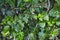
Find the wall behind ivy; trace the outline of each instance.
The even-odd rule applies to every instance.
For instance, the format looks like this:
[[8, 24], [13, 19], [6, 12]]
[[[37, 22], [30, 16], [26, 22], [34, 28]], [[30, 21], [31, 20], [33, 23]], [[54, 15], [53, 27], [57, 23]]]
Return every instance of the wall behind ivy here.
[[59, 40], [60, 38], [60, 0], [55, 0], [55, 3], [54, 2], [54, 0], [50, 3], [53, 3], [54, 3], [54, 6], [51, 4], [50, 7], [52, 5], [53, 7], [49, 9], [51, 10], [48, 10], [48, 5], [49, 7], [48, 3], [50, 2], [47, 2], [47, 0], [17, 0], [17, 3], [15, 2], [16, 0], [0, 0], [0, 40], [54, 40], [55, 39]]

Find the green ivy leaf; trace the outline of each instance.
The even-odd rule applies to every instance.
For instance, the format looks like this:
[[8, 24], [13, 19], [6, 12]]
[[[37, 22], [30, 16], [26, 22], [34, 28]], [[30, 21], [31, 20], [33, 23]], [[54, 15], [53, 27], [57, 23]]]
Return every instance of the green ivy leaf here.
[[18, 24], [16, 25], [15, 26], [14, 28], [16, 32], [19, 32], [21, 30], [19, 25]]
[[39, 26], [42, 28], [46, 27], [45, 26], [45, 22], [39, 22]]
[[23, 21], [27, 23], [28, 23], [28, 18], [24, 17], [23, 16]]
[[57, 36], [58, 34], [58, 29], [53, 29], [55, 30], [51, 31], [50, 35], [53, 37]]
[[14, 13], [12, 11], [8, 11], [6, 13], [8, 16], [12, 16]]
[[45, 36], [44, 32], [39, 32], [38, 35], [40, 40], [44, 40], [44, 36], [45, 38], [44, 34]]
[[60, 4], [60, 0], [56, 0], [57, 3]]
[[34, 19], [37, 19], [37, 15], [35, 13], [34, 15]]
[[23, 40], [24, 36], [24, 32], [21, 32], [17, 33], [17, 35], [16, 39], [19, 40]]
[[14, 0], [9, 0], [9, 2], [8, 2], [12, 8], [13, 6], [14, 8]]
[[32, 0], [22, 0], [25, 2], [30, 2]]
[[50, 21], [48, 22], [47, 22], [49, 26], [53, 26], [53, 25]]
[[7, 32], [2, 32], [3, 37], [5, 37], [10, 34], [8, 30]]
[[54, 17], [58, 17], [59, 15], [59, 11], [56, 11], [52, 9], [49, 13], [50, 16]]
[[35, 40], [33, 32], [32, 34], [31, 32], [28, 36], [28, 40]]
[[10, 27], [9, 26], [5, 26], [2, 32], [2, 34], [5, 38], [9, 33]]
[[49, 17], [50, 16], [46, 15], [44, 16], [44, 20], [49, 21]]
[[4, 0], [0, 0], [0, 4], [3, 4], [4, 2]]
[[5, 26], [3, 30], [3, 31], [7, 32], [6, 31], [10, 30], [10, 26]]
[[56, 24], [58, 27], [60, 25], [60, 21], [57, 21]]
[[22, 0], [18, 0], [18, 2], [17, 6], [20, 6], [21, 2], [22, 2]]

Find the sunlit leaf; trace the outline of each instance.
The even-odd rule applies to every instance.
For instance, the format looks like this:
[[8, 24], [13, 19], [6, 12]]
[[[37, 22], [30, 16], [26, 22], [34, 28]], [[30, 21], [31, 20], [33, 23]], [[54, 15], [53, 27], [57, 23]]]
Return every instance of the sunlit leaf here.
[[49, 17], [50, 16], [46, 15], [44, 16], [44, 20], [49, 21]]
[[24, 0], [24, 2], [30, 2], [32, 0]]

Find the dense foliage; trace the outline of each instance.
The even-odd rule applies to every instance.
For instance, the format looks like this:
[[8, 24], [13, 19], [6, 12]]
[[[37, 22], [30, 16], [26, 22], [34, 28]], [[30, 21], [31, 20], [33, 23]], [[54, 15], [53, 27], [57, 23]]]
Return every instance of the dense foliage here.
[[[0, 40], [55, 40], [53, 39], [58, 40], [59, 40], [60, 36], [60, 0], [52, 0], [54, 1], [50, 0], [51, 1], [43, 0], [16, 0], [18, 1], [14, 0], [0, 0]], [[49, 4], [50, 1], [51, 4]]]

